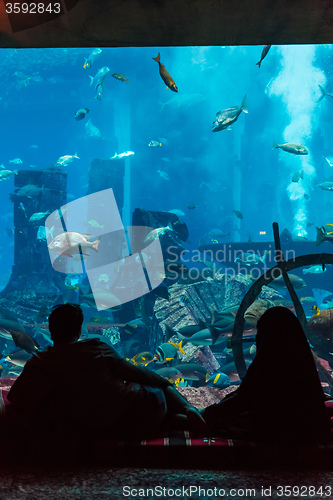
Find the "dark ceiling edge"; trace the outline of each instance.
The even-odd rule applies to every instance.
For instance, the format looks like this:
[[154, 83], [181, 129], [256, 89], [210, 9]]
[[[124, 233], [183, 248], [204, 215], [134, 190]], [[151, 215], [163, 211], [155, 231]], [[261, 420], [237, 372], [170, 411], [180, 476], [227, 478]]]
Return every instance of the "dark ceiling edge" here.
[[[76, 6], [61, 16], [30, 29], [22, 30], [24, 19], [19, 24], [16, 18], [12, 23], [17, 31], [13, 33], [4, 10], [4, 3], [0, 2], [0, 46], [5, 47], [43, 48], [48, 47], [90, 47], [94, 46], [109, 47], [182, 46], [224, 46], [282, 44], [329, 44], [333, 42], [333, 0], [146, 0], [79, 0]], [[64, 4], [67, 0], [60, 0]]]

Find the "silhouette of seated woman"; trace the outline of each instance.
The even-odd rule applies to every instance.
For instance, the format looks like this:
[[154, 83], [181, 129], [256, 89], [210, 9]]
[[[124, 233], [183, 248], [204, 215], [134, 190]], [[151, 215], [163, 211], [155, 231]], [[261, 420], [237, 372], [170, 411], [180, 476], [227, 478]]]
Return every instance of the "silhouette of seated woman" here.
[[156, 434], [175, 417], [197, 432], [204, 432], [205, 423], [198, 410], [192, 407], [187, 400], [180, 395], [170, 382], [148, 369], [135, 366], [121, 357], [114, 348], [102, 342], [97, 338], [79, 341], [83, 319], [82, 309], [78, 305], [68, 303], [54, 307], [49, 317], [49, 328], [53, 345], [34, 355], [26, 364], [22, 373], [14, 383], [8, 395], [10, 403], [9, 415], [13, 415], [22, 422], [34, 422], [35, 428], [40, 429], [42, 424], [49, 423], [49, 427], [55, 435], [57, 430], [80, 429], [109, 435], [116, 438], [145, 437]]
[[222, 401], [203, 410], [202, 415], [211, 429], [211, 434], [233, 437], [247, 438], [259, 441], [320, 442], [330, 439], [330, 422], [324, 402], [325, 398], [309, 344], [299, 321], [289, 309], [282, 307], [274, 307], [267, 310], [258, 321], [256, 342], [257, 348], [255, 357], [238, 389], [226, 397]]

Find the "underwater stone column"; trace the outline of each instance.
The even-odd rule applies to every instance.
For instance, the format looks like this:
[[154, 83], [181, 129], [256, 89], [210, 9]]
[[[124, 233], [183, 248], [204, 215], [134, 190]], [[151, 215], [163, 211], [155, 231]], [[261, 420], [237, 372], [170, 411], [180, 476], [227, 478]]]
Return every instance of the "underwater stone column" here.
[[[15, 177], [15, 192], [9, 196], [13, 203], [14, 217], [14, 263], [11, 277], [7, 286], [1, 293], [1, 297], [23, 300], [34, 297], [57, 297], [59, 292], [55, 282], [60, 279], [60, 275], [53, 268], [50, 260], [45, 231], [45, 220], [48, 215], [67, 203], [67, 173], [62, 170], [33, 170], [21, 170]], [[33, 214], [41, 214], [34, 217], [38, 220], [29, 220]]]
[[[87, 195], [112, 188], [120, 215], [122, 215], [124, 202], [124, 189], [125, 159], [114, 160], [104, 159], [94, 159], [91, 164], [88, 174], [88, 186]], [[110, 251], [110, 255], [118, 255], [119, 258], [128, 256], [128, 250], [124, 255], [124, 250], [127, 245], [124, 245], [124, 239], [117, 235], [113, 238], [112, 235], [105, 235], [104, 240], [105, 244], [112, 244], [112, 252]], [[134, 317], [131, 303], [125, 303], [119, 311], [112, 311], [115, 320], [120, 323], [125, 322], [130, 318]], [[90, 204], [87, 216], [87, 220], [93, 220], [102, 227], [106, 223], [102, 220], [96, 220], [96, 216], [95, 207]], [[107, 206], [103, 212], [103, 217], [112, 217], [111, 212], [110, 214]], [[101, 227], [101, 236], [103, 240], [103, 231]], [[101, 213], [99, 205], [99, 209], [97, 213]], [[107, 263], [101, 261], [101, 265]]]
[[121, 215], [122, 211], [124, 200], [124, 186], [125, 164], [125, 159], [115, 160], [94, 159], [91, 164], [88, 174], [88, 186], [87, 195], [111, 188], [113, 189], [114, 195]]
[[[94, 159], [91, 164], [88, 175], [88, 188], [87, 195], [112, 188], [120, 215], [122, 215], [122, 211], [124, 202], [124, 186], [125, 162], [123, 159], [119, 160], [110, 160]], [[102, 212], [100, 206], [94, 207], [90, 202], [86, 220], [92, 220], [101, 227], [101, 234], [103, 234], [103, 226], [105, 225], [107, 218], [111, 218], [112, 214], [106, 206]], [[122, 239], [119, 237], [113, 238], [111, 234], [113, 249], [112, 253], [117, 254], [120, 258], [129, 254], [127, 253], [123, 256], [123, 248]], [[104, 220], [96, 220], [96, 213], [101, 214]], [[114, 245], [119, 245], [119, 248], [115, 249]]]

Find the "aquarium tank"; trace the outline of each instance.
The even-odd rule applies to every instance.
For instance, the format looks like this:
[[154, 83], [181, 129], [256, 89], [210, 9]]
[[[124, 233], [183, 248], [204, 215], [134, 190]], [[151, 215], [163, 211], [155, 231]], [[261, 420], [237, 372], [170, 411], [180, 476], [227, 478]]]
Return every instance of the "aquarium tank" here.
[[[0, 97], [2, 142], [0, 163], [1, 197], [0, 324], [1, 376], [17, 376], [32, 353], [51, 344], [47, 319], [54, 305], [66, 302], [80, 303], [84, 313], [83, 338], [99, 337], [136, 365], [146, 366], [173, 381], [179, 387], [215, 387], [223, 389], [240, 383], [239, 365], [234, 352], [248, 367], [256, 353], [256, 322], [266, 309], [280, 304], [302, 313], [307, 323], [307, 333], [325, 392], [331, 393], [333, 282], [333, 136], [332, 129], [333, 85], [331, 66], [333, 56], [332, 45], [257, 46], [1, 49]], [[289, 271], [289, 292], [279, 267], [272, 280], [256, 291], [241, 316], [241, 333], [237, 346], [233, 339], [236, 316], [244, 298], [264, 273], [277, 266], [276, 248], [279, 243]], [[278, 241], [273, 234], [273, 223], [278, 223]]]

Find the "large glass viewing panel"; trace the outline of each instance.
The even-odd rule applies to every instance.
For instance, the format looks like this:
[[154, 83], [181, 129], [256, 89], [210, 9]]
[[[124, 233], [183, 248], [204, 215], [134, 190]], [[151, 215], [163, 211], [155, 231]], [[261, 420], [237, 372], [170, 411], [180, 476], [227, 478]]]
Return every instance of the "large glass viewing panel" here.
[[[261, 274], [276, 265], [272, 223], [278, 221], [285, 260], [310, 253], [333, 253], [333, 145], [332, 122], [333, 93], [331, 45], [291, 45], [285, 46], [104, 48], [1, 49], [0, 82], [1, 138], [0, 179], [1, 199], [0, 230], [2, 235], [0, 269], [0, 348], [4, 359], [21, 346], [12, 332], [23, 330], [35, 339], [35, 347], [50, 344], [46, 318], [54, 304], [68, 301], [82, 304], [85, 316], [84, 336], [101, 335], [128, 359], [147, 351], [153, 358], [158, 346], [180, 331], [171, 341], [191, 343], [184, 328], [202, 321], [209, 325], [218, 319], [224, 323], [212, 332], [206, 326], [192, 344], [211, 357], [211, 365], [195, 377], [181, 372], [179, 378], [184, 385], [206, 385], [229, 364], [224, 385], [239, 381], [229, 343], [235, 314], [247, 290]], [[312, 320], [311, 344], [319, 357], [331, 362], [330, 309], [333, 305], [333, 266], [309, 265], [292, 271], [290, 278], [307, 317], [320, 316], [322, 323]], [[255, 354], [255, 323], [264, 309], [278, 303], [293, 307], [283, 281], [278, 279], [258, 297], [263, 301], [245, 316], [244, 356], [248, 365]], [[18, 374], [24, 363], [11, 358], [4, 363], [4, 374]], [[184, 361], [179, 347], [166, 365], [172, 368]], [[148, 368], [157, 369], [164, 365], [153, 361]]]

